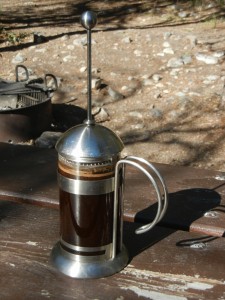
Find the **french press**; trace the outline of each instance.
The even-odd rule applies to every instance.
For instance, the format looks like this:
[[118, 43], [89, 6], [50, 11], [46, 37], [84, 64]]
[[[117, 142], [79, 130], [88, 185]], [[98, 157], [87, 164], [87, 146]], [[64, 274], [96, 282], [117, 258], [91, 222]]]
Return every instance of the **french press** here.
[[125, 178], [125, 165], [130, 165], [136, 167], [145, 174], [152, 184], [156, 192], [158, 203], [158, 208], [156, 216], [152, 223], [142, 226], [136, 230], [137, 235], [149, 231], [155, 224], [159, 222], [165, 213], [167, 206], [167, 190], [163, 179], [157, 170], [153, 165], [142, 158], [131, 156], [121, 159], [121, 152], [124, 146], [120, 138], [111, 130], [101, 125], [95, 123], [91, 113], [91, 29], [97, 24], [97, 18], [94, 12], [88, 11], [81, 15], [81, 23], [87, 31], [88, 99], [87, 119], [83, 124], [73, 127], [63, 134], [56, 144], [56, 149], [58, 153], [58, 178], [60, 209], [60, 240], [52, 250], [51, 256], [54, 266], [63, 273], [74, 278], [96, 278], [108, 276], [120, 271], [127, 265], [129, 257], [128, 253], [123, 243], [123, 189]]

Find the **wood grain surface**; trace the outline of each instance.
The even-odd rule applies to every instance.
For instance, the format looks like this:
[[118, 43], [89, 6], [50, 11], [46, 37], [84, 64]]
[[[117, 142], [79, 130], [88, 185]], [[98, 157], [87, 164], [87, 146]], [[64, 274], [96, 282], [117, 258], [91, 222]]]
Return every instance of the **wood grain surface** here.
[[125, 222], [124, 231], [124, 242], [130, 254], [130, 263], [123, 271], [108, 278], [85, 280], [72, 279], [60, 273], [51, 265], [49, 257], [52, 248], [59, 238], [59, 218], [57, 210], [49, 208], [0, 200], [0, 299], [96, 299], [114, 299], [120, 300], [129, 299], [176, 300], [199, 299], [224, 299], [225, 293], [224, 271], [225, 267], [225, 238], [203, 236], [199, 234], [187, 232], [161, 227], [157, 227], [147, 234], [135, 235], [134, 231], [138, 224]]

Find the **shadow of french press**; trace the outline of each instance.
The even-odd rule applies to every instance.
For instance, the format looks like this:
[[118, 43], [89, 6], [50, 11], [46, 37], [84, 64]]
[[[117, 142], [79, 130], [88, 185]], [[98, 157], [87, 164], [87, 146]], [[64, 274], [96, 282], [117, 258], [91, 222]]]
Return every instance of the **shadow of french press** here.
[[[220, 195], [215, 191], [211, 189], [199, 188], [193, 188], [189, 189], [181, 190], [177, 192], [169, 194], [169, 202], [167, 211], [163, 219], [161, 220], [160, 225], [172, 228], [179, 230], [189, 230], [193, 222], [200, 218], [204, 216], [205, 213], [210, 211], [219, 206], [221, 201]], [[144, 223], [144, 224], [152, 221], [156, 213], [157, 209], [157, 203], [156, 203], [138, 212], [135, 216], [135, 222]]]
[[[221, 199], [220, 195], [213, 190], [210, 189], [195, 188], [191, 189], [188, 189], [169, 194], [169, 200], [167, 212], [159, 224], [161, 226], [157, 226], [148, 232], [140, 235], [135, 234], [135, 230], [142, 225], [149, 223], [154, 219], [157, 211], [157, 202], [136, 213], [134, 219], [134, 223], [124, 222], [124, 242], [128, 250], [131, 259], [146, 249], [178, 230], [183, 230], [188, 231], [193, 222], [204, 216], [205, 213], [214, 209], [220, 205]], [[186, 246], [185, 240], [180, 244], [178, 240], [176, 246], [183, 246], [183, 242]]]
[[142, 252], [155, 244], [161, 240], [165, 238], [171, 234], [176, 231], [176, 230], [169, 228], [158, 226], [154, 227], [154, 228], [147, 232], [142, 234], [136, 234], [135, 231], [138, 227], [142, 226], [143, 224], [136, 223], [130, 222], [124, 222], [124, 232], [123, 241], [128, 251], [129, 255], [129, 261], [130, 261], [136, 256]]

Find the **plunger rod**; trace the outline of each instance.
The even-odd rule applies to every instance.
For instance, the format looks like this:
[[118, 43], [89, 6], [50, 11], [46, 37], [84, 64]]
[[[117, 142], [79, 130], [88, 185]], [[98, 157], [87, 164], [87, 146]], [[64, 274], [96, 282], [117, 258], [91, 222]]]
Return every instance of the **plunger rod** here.
[[94, 121], [92, 115], [92, 90], [92, 65], [91, 40], [91, 31], [89, 28], [87, 31], [87, 85], [88, 89], [87, 94], [88, 92], [87, 103], [87, 122], [88, 124], [92, 124]]
[[92, 87], [92, 65], [91, 44], [91, 29], [96, 25], [97, 21], [97, 17], [95, 13], [91, 11], [87, 11], [82, 14], [81, 19], [81, 23], [84, 28], [87, 29], [87, 88], [88, 92], [87, 103], [87, 119], [86, 123], [89, 125], [94, 124], [94, 120], [91, 113], [92, 109], [92, 91], [91, 93]]

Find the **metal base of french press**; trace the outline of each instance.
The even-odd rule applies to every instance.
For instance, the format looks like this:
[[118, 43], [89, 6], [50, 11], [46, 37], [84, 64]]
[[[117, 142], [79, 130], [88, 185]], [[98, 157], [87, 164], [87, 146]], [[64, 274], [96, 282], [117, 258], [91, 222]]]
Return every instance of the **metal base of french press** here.
[[73, 278], [97, 278], [106, 277], [114, 274], [120, 271], [125, 268], [128, 263], [129, 258], [128, 253], [124, 245], [121, 252], [113, 259], [93, 262], [82, 262], [76, 259], [75, 259], [74, 255], [69, 253], [61, 248], [59, 241], [53, 249], [51, 255], [51, 259], [53, 264], [58, 270], [67, 275]]

